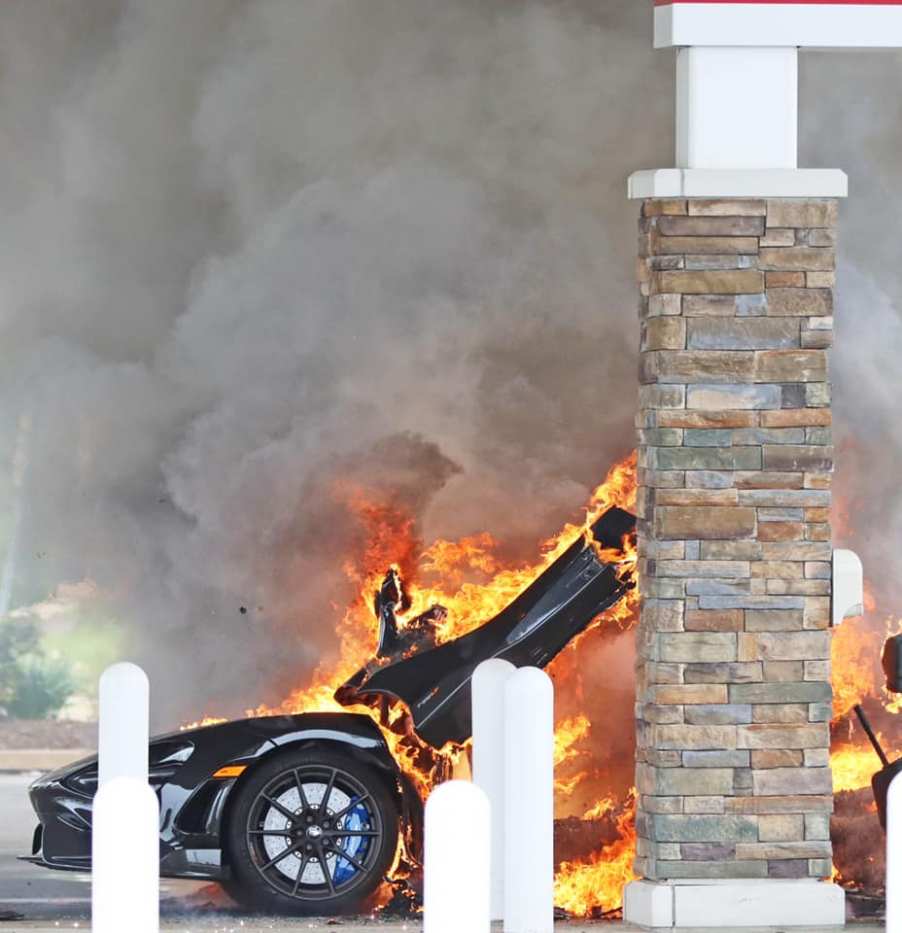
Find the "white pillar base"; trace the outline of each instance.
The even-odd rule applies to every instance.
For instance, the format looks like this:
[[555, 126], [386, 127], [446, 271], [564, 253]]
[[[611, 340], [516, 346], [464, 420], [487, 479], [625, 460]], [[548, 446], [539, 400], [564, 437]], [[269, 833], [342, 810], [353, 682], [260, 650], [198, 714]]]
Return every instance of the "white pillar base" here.
[[843, 171], [836, 169], [748, 169], [744, 170], [672, 168], [640, 171], [629, 176], [628, 197], [632, 199], [659, 198], [843, 198], [848, 195], [848, 178]]
[[624, 921], [643, 927], [653, 928], [694, 927], [736, 927], [843, 926], [845, 922], [845, 899], [843, 889], [832, 883], [810, 880], [754, 879], [716, 880], [686, 879], [655, 882], [643, 880], [629, 883], [624, 890]]

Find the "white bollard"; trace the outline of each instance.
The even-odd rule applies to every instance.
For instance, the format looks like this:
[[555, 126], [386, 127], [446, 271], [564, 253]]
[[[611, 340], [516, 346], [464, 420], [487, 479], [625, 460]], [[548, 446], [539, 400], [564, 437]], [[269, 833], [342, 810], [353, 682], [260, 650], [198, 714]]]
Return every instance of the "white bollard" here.
[[108, 780], [98, 791], [94, 798], [92, 826], [92, 933], [159, 933], [159, 805], [156, 795], [147, 782], [133, 777], [116, 777]]
[[148, 775], [149, 714], [149, 680], [141, 668], [131, 662], [120, 662], [108, 667], [101, 676], [99, 683], [98, 786], [102, 787], [108, 781], [117, 777], [132, 777], [147, 781]]
[[470, 782], [450, 781], [436, 788], [428, 798], [425, 809], [424, 868], [424, 933], [490, 933], [489, 896], [490, 807], [485, 792]]
[[887, 792], [886, 833], [886, 877], [885, 881], [886, 899], [886, 933], [902, 933], [902, 771], [892, 779]]
[[518, 670], [506, 680], [504, 691], [505, 733], [505, 814], [504, 933], [553, 933], [554, 920], [553, 893], [553, 753], [554, 730], [553, 719], [554, 691], [550, 677], [538, 668], [526, 667]]
[[504, 716], [504, 684], [516, 669], [512, 663], [499, 658], [492, 658], [476, 666], [471, 683], [472, 704], [473, 780], [486, 794], [489, 802], [491, 823], [490, 884], [491, 920], [501, 920], [504, 915]]

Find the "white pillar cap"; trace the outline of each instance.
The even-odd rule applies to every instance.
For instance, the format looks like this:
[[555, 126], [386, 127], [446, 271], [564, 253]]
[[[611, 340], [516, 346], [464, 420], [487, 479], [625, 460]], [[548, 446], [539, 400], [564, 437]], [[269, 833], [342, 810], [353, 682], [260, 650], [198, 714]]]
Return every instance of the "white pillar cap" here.
[[654, 41], [657, 48], [688, 46], [784, 46], [826, 48], [902, 48], [902, 0], [832, 0], [796, 2], [777, 0], [725, 0], [719, 2], [684, 0], [657, 0], [654, 15]]
[[667, 168], [638, 171], [629, 176], [628, 197], [632, 199], [659, 198], [845, 198], [848, 194], [848, 179], [846, 173], [838, 169], [790, 169], [716, 170]]

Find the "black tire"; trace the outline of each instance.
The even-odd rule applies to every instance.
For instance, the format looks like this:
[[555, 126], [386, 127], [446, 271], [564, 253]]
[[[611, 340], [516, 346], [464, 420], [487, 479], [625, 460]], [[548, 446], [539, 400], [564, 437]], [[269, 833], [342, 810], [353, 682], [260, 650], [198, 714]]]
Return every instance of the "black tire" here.
[[387, 785], [374, 769], [341, 752], [313, 747], [291, 750], [263, 763], [242, 782], [229, 814], [225, 835], [232, 876], [225, 890], [245, 906], [282, 913], [326, 916], [359, 910], [382, 881], [395, 856], [399, 830], [398, 806]]

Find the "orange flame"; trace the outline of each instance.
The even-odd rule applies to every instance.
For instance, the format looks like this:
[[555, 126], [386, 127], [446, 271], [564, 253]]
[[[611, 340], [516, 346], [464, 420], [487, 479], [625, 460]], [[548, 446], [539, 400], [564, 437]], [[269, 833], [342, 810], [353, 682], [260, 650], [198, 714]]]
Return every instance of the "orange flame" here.
[[[555, 904], [573, 914], [583, 916], [596, 912], [604, 913], [618, 908], [621, 904], [623, 888], [629, 882], [638, 878], [633, 869], [636, 842], [634, 825], [636, 789], [632, 788], [617, 820], [618, 839], [601, 851], [593, 854], [586, 862], [561, 862], [555, 878]], [[613, 801], [607, 798], [586, 812], [598, 817], [597, 808], [613, 806]]]
[[834, 792], [851, 791], [862, 789], [870, 786], [872, 776], [881, 766], [872, 748], [864, 745], [849, 745], [839, 747], [831, 753], [830, 762], [833, 775], [833, 784]]
[[[593, 546], [605, 562], [617, 564], [623, 581], [633, 577], [637, 558], [635, 542], [627, 537], [619, 549], [604, 549], [592, 539], [591, 526], [610, 506], [635, 509], [635, 452], [612, 468], [604, 481], [593, 491], [581, 524], [567, 524], [541, 547], [541, 558], [533, 564], [507, 567], [496, 554], [496, 541], [487, 532], [452, 541], [441, 539], [424, 548], [417, 539], [413, 518], [389, 502], [371, 500], [362, 489], [341, 490], [367, 541], [360, 554], [347, 560], [344, 570], [358, 594], [338, 621], [338, 655], [322, 659], [306, 686], [298, 688], [275, 707], [262, 705], [246, 712], [251, 716], [344, 710], [334, 699], [334, 691], [371, 658], [378, 627], [372, 611], [372, 599], [388, 566], [398, 567], [407, 583], [410, 607], [405, 616], [412, 619], [437, 603], [449, 610], [436, 631], [439, 644], [457, 638], [489, 620], [515, 598], [580, 537]], [[562, 862], [556, 888], [559, 905], [578, 916], [619, 905], [622, 885], [631, 878], [635, 838], [632, 828], [633, 797], [622, 804], [617, 823], [621, 838], [585, 863]], [[436, 751], [424, 745], [406, 725], [406, 712], [394, 709], [380, 725], [395, 758], [424, 798], [436, 783], [469, 766], [465, 747], [453, 746]], [[563, 719], [556, 728], [555, 761], [561, 770], [572, 771], [587, 753], [579, 745], [589, 735], [589, 719], [582, 715]], [[587, 634], [602, 624], [627, 629], [633, 622], [639, 593], [633, 587], [627, 597], [596, 620], [566, 649], [572, 653]], [[578, 772], [556, 778], [557, 792], [568, 793], [588, 775], [582, 766]], [[607, 796], [588, 809], [591, 814], [611, 813], [617, 804]], [[378, 713], [363, 706], [355, 708], [376, 718]], [[191, 726], [210, 724], [218, 720], [207, 718]]]
[[[847, 619], [833, 631], [831, 648], [833, 693], [833, 723], [836, 728], [842, 723], [845, 741], [833, 748], [830, 759], [835, 793], [869, 787], [872, 775], [882, 766], [863, 732], [852, 717], [853, 706], [869, 698], [880, 702], [888, 713], [898, 713], [902, 704], [902, 698], [885, 691], [880, 661], [884, 638], [902, 631], [902, 620], [889, 615], [882, 625], [868, 624], [863, 617]], [[876, 600], [867, 584], [865, 588], [864, 610], [869, 614], [876, 613]], [[887, 747], [882, 735], [877, 734], [882, 744]]]

